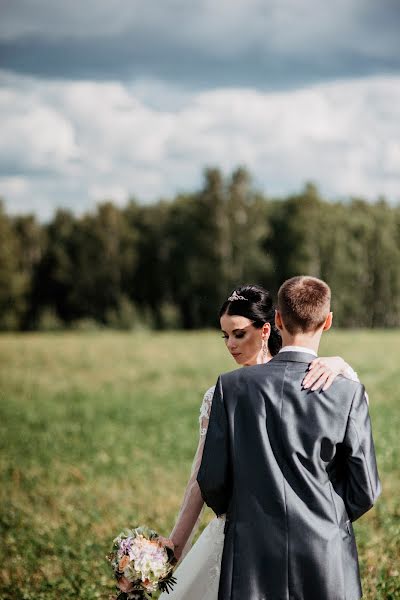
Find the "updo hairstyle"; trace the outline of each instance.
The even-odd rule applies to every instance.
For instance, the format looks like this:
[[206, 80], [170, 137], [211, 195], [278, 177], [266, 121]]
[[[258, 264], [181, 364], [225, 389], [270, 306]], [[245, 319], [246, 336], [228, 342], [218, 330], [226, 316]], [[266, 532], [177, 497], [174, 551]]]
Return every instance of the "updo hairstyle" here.
[[233, 290], [228, 299], [221, 306], [219, 313], [220, 318], [224, 315], [236, 315], [245, 317], [252, 321], [255, 328], [261, 329], [265, 323], [270, 323], [271, 327], [271, 331], [268, 341], [268, 348], [272, 356], [276, 355], [282, 347], [282, 342], [280, 334], [275, 325], [275, 311], [270, 293], [264, 288], [258, 285], [245, 285]]

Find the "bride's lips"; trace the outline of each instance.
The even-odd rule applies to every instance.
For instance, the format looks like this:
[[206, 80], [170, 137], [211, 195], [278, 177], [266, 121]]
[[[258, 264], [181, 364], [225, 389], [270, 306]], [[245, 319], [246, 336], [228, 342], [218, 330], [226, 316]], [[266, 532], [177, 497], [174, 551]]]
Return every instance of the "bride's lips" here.
[[231, 354], [234, 358], [238, 358], [236, 357], [240, 356], [241, 353], [231, 353]]

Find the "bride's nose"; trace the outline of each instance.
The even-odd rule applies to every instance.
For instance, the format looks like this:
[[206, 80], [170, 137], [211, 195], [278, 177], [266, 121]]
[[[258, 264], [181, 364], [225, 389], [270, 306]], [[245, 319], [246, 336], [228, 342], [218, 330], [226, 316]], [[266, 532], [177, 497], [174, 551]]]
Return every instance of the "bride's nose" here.
[[233, 338], [229, 338], [227, 344], [229, 350], [236, 348], [236, 340]]

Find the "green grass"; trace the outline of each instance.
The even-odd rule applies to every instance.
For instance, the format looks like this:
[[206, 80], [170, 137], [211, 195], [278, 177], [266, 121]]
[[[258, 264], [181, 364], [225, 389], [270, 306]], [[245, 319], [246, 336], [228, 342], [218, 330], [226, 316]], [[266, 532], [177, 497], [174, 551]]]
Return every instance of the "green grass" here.
[[[199, 408], [203, 392], [214, 383], [218, 373], [235, 368], [217, 332], [165, 333], [142, 332], [133, 334], [96, 332], [55, 334], [1, 335], [0, 341], [0, 596], [3, 600], [82, 599], [107, 598], [113, 587], [109, 567], [104, 558], [114, 535], [127, 525], [147, 523], [165, 535], [169, 533], [178, 510], [197, 443]], [[340, 354], [351, 363], [368, 389], [383, 492], [376, 507], [355, 524], [360, 556], [365, 600], [400, 599], [400, 484], [398, 475], [400, 416], [399, 331], [349, 331], [327, 333], [320, 354]], [[207, 510], [203, 526], [213, 514]]]

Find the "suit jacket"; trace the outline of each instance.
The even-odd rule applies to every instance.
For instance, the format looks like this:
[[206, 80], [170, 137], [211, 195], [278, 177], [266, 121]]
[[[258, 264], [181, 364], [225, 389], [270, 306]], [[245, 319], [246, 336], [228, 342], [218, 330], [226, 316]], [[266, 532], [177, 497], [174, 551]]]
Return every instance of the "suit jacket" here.
[[362, 595], [356, 545], [351, 523], [372, 507], [380, 492], [380, 487], [368, 408], [363, 385], [339, 376], [325, 393], [303, 390], [301, 384], [310, 361], [310, 355], [302, 352], [281, 352], [268, 363], [234, 371], [220, 376], [216, 385], [202, 460], [197, 479], [205, 502], [219, 515], [226, 513], [225, 537], [218, 600], [359, 600]]

